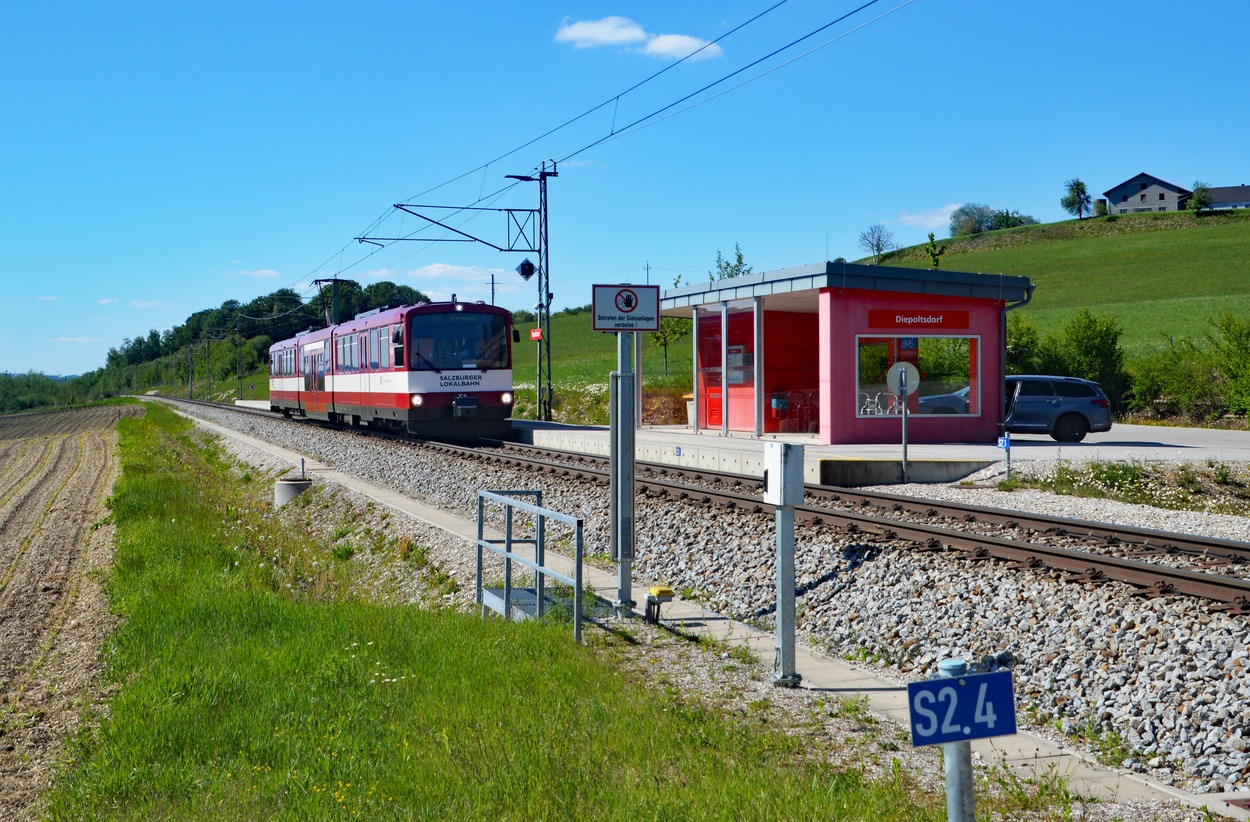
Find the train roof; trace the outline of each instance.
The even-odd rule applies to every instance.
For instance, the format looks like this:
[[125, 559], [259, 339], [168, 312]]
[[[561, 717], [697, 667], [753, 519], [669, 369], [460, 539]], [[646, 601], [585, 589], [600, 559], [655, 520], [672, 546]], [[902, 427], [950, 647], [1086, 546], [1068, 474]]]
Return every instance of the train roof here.
[[375, 310], [358, 315], [353, 319], [319, 329], [305, 331], [293, 337], [275, 343], [270, 347], [270, 351], [290, 347], [305, 342], [316, 342], [337, 333], [349, 333], [402, 321], [405, 317], [417, 314], [447, 313], [452, 310], [479, 313], [504, 314], [510, 316], [511, 312], [503, 308], [487, 304], [481, 301], [470, 302], [454, 300], [450, 301], [422, 303]]

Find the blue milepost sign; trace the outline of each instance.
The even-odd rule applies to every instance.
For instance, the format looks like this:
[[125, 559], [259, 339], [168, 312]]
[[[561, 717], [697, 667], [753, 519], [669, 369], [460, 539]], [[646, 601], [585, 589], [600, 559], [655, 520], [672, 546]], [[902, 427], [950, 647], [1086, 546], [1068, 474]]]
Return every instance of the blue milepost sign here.
[[908, 697], [912, 742], [914, 746], [940, 744], [1017, 733], [1012, 680], [1010, 670], [990, 673], [926, 680], [908, 684]]

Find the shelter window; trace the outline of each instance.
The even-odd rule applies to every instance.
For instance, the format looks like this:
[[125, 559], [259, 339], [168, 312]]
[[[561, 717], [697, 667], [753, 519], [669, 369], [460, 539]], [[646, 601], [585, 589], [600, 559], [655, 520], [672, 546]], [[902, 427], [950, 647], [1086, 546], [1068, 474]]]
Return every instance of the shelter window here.
[[979, 416], [981, 392], [979, 354], [980, 337], [928, 336], [914, 337], [862, 336], [857, 339], [858, 356], [855, 413], [861, 417], [902, 414], [901, 398], [890, 390], [886, 382], [889, 369], [898, 362], [911, 362], [920, 373], [919, 386], [908, 386], [908, 414], [927, 414], [957, 416]]

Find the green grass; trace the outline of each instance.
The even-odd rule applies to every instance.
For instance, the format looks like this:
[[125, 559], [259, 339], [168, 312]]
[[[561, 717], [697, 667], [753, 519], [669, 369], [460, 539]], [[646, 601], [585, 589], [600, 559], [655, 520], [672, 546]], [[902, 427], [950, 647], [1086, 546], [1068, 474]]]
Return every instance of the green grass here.
[[[593, 331], [590, 313], [553, 315], [550, 339], [552, 349], [553, 415], [557, 421], [608, 424], [608, 388], [611, 372], [617, 370], [617, 338], [615, 334]], [[642, 370], [645, 393], [658, 403], [667, 403], [670, 419], [674, 415], [684, 422], [685, 412], [680, 396], [692, 390], [692, 340], [689, 334], [669, 346], [667, 375], [665, 369], [664, 350], [653, 342], [648, 333], [639, 333], [634, 336], [642, 349]], [[534, 327], [533, 323], [517, 325], [523, 341], [514, 347], [513, 378], [517, 400], [515, 417], [534, 419], [537, 343], [529, 342], [529, 330]]]
[[[1169, 339], [1189, 336], [1200, 340], [1210, 327], [1207, 321], [1224, 311], [1250, 312], [1250, 278], [1245, 275], [1250, 256], [1250, 210], [1217, 212], [1198, 218], [1187, 212], [1122, 215], [1025, 227], [946, 241], [950, 246], [941, 261], [943, 270], [1000, 273], [1029, 276], [1037, 286], [1032, 304], [1019, 310], [1045, 332], [1056, 332], [1084, 307], [1094, 314], [1115, 316], [1124, 332], [1121, 343], [1130, 359], [1169, 345]], [[886, 261], [889, 265], [929, 267], [921, 246], [902, 250]]]
[[329, 549], [294, 529], [284, 529], [270, 510], [266, 483], [236, 481], [217, 449], [196, 447], [179, 417], [154, 405], [144, 419], [121, 422], [122, 477], [110, 502], [118, 539], [115, 572], [108, 585], [111, 604], [124, 619], [106, 654], [115, 691], [104, 716], [74, 741], [43, 812], [51, 819], [427, 819], [810, 818], [941, 819], [940, 798], [925, 795], [904, 776], [876, 781], [820, 763], [799, 740], [724, 719], [697, 700], [642, 685], [621, 674], [606, 655], [572, 643], [568, 625], [503, 623], [455, 613], [378, 605], [354, 593], [345, 563], [329, 560]]

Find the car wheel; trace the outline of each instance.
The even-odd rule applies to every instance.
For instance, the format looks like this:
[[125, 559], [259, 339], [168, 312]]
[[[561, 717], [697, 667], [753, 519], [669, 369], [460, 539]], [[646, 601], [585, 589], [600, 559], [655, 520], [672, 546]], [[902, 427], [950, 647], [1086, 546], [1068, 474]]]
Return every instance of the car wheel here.
[[1068, 414], [1061, 417], [1056, 421], [1052, 435], [1055, 440], [1062, 442], [1081, 442], [1089, 431], [1088, 421], [1082, 416], [1075, 414]]

